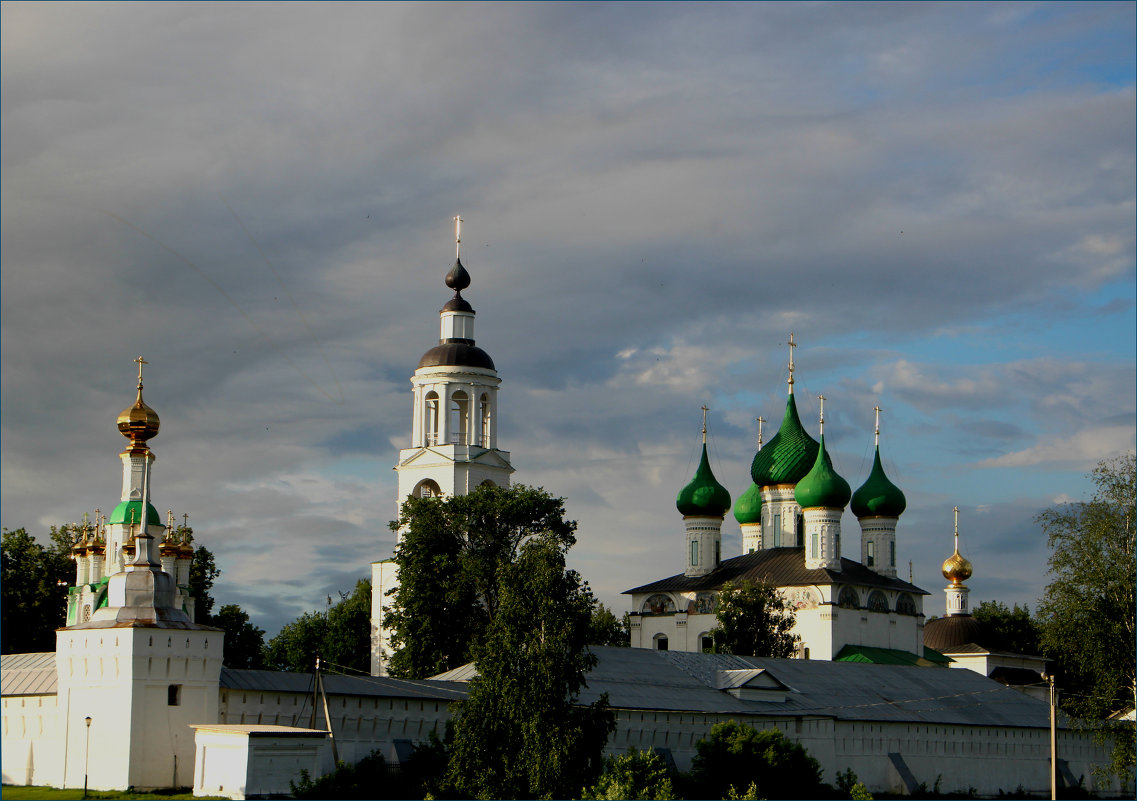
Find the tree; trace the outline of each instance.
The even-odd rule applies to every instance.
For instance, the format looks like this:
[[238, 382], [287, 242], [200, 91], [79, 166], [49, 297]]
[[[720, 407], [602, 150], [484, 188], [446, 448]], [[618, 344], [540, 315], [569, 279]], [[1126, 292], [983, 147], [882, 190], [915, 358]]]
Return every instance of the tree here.
[[723, 585], [716, 603], [717, 626], [711, 633], [715, 651], [750, 656], [787, 658], [792, 657], [801, 638], [791, 633], [795, 620], [794, 608], [783, 599], [774, 586], [763, 582], [745, 581], [737, 586], [729, 582]]
[[370, 612], [371, 584], [368, 579], [360, 579], [350, 595], [341, 592], [339, 602], [329, 608], [326, 613], [308, 612], [283, 627], [281, 631], [270, 640], [265, 650], [265, 663], [270, 669], [301, 672], [310, 672], [314, 670], [317, 655], [333, 667], [368, 673], [370, 668]]
[[750, 726], [729, 721], [713, 726], [709, 738], [698, 741], [690, 775], [693, 786], [689, 797], [724, 798], [729, 791], [739, 792], [755, 783], [760, 798], [817, 798], [822, 789], [820, 764], [801, 746], [776, 729], [759, 731]]
[[[1045, 655], [1056, 660], [1063, 687], [1063, 709], [1076, 717], [1098, 719], [1132, 706], [1135, 689], [1135, 606], [1135, 513], [1137, 505], [1135, 455], [1131, 454], [1100, 462], [1090, 475], [1097, 489], [1089, 502], [1066, 504], [1043, 511], [1037, 519], [1048, 536], [1050, 550], [1049, 573], [1053, 576], [1038, 610]], [[1112, 740], [1111, 771], [1121, 778], [1124, 786], [1133, 787], [1135, 757], [1133, 726], [1125, 725], [1099, 728], [1102, 740]]]
[[1047, 535], [1050, 549], [1049, 570], [1052, 578], [1039, 609], [1043, 645], [1048, 655], [1057, 659], [1066, 684], [1077, 688], [1077, 695], [1067, 695], [1064, 707], [1075, 716], [1102, 718], [1133, 703], [1135, 671], [1135, 590], [1134, 569], [1135, 549], [1135, 459], [1132, 453], [1119, 458], [1100, 462], [1090, 475], [1097, 488], [1090, 502], [1066, 504], [1043, 511], [1037, 518]]
[[602, 748], [615, 724], [605, 696], [585, 707], [577, 702], [588, 672], [597, 662], [587, 647], [594, 600], [590, 590], [575, 571], [566, 569], [562, 542], [552, 535], [523, 543], [516, 561], [503, 564], [498, 568], [498, 609], [481, 640], [473, 648], [478, 675], [470, 681], [468, 698], [458, 710], [447, 780], [460, 796], [474, 798], [568, 798], [593, 782], [600, 773]]
[[1015, 603], [1013, 609], [1009, 609], [1005, 604], [993, 600], [981, 602], [972, 613], [973, 618], [985, 624], [987, 634], [982, 645], [991, 649], [1023, 654], [1038, 655], [1042, 653], [1039, 627], [1031, 615], [1028, 606]]
[[598, 781], [593, 787], [585, 789], [582, 798], [597, 801], [619, 801], [623, 799], [635, 799], [639, 801], [664, 801], [675, 798], [675, 793], [665, 761], [655, 751], [630, 749], [626, 754], [604, 757], [604, 770]]
[[524, 542], [539, 536], [564, 552], [575, 543], [575, 522], [565, 520], [563, 499], [555, 498], [542, 489], [517, 485], [507, 488], [483, 486], [466, 495], [406, 499], [392, 528], [403, 533], [395, 554], [400, 586], [393, 593], [384, 619], [391, 633], [390, 675], [408, 678], [423, 678], [469, 663], [475, 647], [499, 609], [499, 568], [516, 560]]
[[0, 641], [0, 652], [10, 653], [55, 651], [55, 629], [65, 625], [68, 587], [74, 583], [76, 575], [74, 563], [70, 557], [71, 537], [75, 527], [70, 524], [51, 529], [51, 546], [44, 546], [24, 529], [3, 530], [0, 560]]
[[264, 659], [264, 630], [251, 624], [249, 615], [237, 605], [230, 604], [221, 607], [217, 615], [213, 616], [212, 624], [224, 630], [223, 663], [226, 667], [242, 669], [259, 669], [263, 667]]
[[623, 619], [617, 618], [613, 612], [604, 604], [598, 603], [593, 612], [590, 627], [590, 633], [589, 640], [591, 645], [630, 647], [630, 637], [626, 613]]

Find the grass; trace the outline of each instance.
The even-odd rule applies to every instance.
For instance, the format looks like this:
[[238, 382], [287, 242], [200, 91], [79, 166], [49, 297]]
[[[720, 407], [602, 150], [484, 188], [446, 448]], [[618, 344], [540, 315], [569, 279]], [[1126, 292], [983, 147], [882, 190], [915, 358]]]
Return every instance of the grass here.
[[[2, 799], [16, 801], [35, 801], [52, 799], [77, 800], [84, 798], [82, 789], [63, 789], [39, 786], [26, 786], [2, 785]], [[92, 790], [87, 793], [88, 799], [143, 799], [147, 801], [173, 801], [195, 799], [192, 792], [173, 792], [96, 791]], [[202, 796], [196, 798], [200, 801], [204, 799], [220, 799], [225, 798], [220, 796]]]

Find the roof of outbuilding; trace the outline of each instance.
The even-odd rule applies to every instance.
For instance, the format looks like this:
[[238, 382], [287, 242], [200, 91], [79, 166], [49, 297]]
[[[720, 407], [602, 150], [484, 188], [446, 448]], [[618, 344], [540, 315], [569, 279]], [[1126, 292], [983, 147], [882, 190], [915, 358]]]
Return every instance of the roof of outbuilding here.
[[905, 581], [878, 574], [858, 562], [842, 558], [840, 572], [823, 568], [805, 569], [803, 548], [770, 548], [723, 560], [715, 570], [704, 576], [694, 577], [678, 574], [624, 591], [624, 594], [655, 592], [718, 590], [728, 581], [736, 583], [747, 580], [760, 581], [778, 586], [802, 586], [844, 584], [879, 587], [923, 595], [930, 593]]

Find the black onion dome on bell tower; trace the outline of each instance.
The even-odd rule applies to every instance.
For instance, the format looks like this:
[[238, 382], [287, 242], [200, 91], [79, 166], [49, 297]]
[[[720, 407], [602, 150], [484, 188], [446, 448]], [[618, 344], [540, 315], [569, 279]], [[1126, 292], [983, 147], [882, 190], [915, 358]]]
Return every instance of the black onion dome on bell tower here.
[[[426, 352], [419, 361], [418, 368], [445, 366], [464, 367], [473, 367], [491, 370], [497, 370], [489, 354], [475, 345], [473, 338], [440, 338], [440, 344]], [[455, 291], [455, 295], [441, 309], [440, 314], [459, 312], [474, 315], [475, 311], [468, 301], [461, 296], [461, 291], [469, 287], [471, 282], [470, 274], [457, 257], [455, 263], [445, 277], [445, 285]]]

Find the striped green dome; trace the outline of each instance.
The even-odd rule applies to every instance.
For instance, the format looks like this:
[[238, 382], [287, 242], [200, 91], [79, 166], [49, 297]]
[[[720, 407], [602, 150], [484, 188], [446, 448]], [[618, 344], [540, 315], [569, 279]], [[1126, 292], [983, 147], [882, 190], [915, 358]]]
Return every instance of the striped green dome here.
[[701, 461], [694, 477], [677, 495], [676, 507], [683, 516], [700, 516], [723, 517], [732, 504], [729, 492], [716, 480], [710, 467], [705, 442], [702, 448]]
[[814, 462], [818, 452], [818, 443], [807, 434], [800, 421], [792, 393], [788, 399], [785, 413], [779, 430], [765, 447], [757, 453], [752, 462], [751, 473], [754, 483], [761, 487], [779, 484], [795, 484], [805, 476]]
[[901, 490], [888, 479], [883, 470], [877, 446], [871, 473], [865, 483], [853, 494], [850, 509], [858, 519], [871, 516], [890, 517], [897, 517], [906, 509], [906, 500]]
[[[108, 519], [108, 524], [131, 524], [132, 520], [136, 524], [141, 524], [141, 501], [123, 501], [116, 506]], [[158, 512], [152, 504], [147, 504], [147, 524], [161, 526], [162, 522]]]
[[762, 500], [760, 487], [752, 483], [734, 505], [733, 514], [739, 524], [743, 525], [761, 522], [761, 514]]
[[842, 509], [848, 504], [851, 494], [850, 486], [834, 469], [829, 456], [824, 446], [823, 434], [812, 470], [796, 484], [794, 495], [796, 501], [803, 509], [816, 508]]

